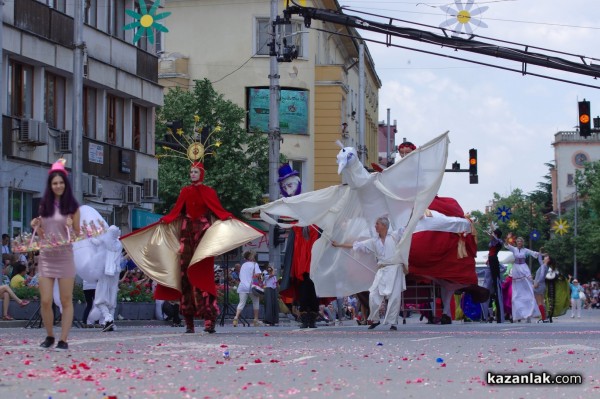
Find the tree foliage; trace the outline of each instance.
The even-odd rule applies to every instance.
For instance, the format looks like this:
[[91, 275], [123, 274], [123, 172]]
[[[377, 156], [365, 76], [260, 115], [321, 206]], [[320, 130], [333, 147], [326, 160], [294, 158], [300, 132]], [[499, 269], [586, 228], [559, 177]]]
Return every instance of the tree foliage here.
[[[507, 198], [494, 193], [493, 206], [487, 213], [473, 212], [472, 216], [478, 221], [476, 226], [479, 239], [478, 250], [487, 250], [488, 238], [486, 231], [491, 222], [496, 222], [504, 234], [510, 232], [523, 237], [528, 248], [538, 251], [542, 249], [556, 259], [559, 271], [567, 275], [574, 274], [576, 261], [578, 278], [585, 282], [600, 276], [600, 203], [600, 162], [586, 164], [583, 170], [577, 172], [575, 180], [578, 192], [577, 217], [573, 209], [561, 214], [560, 218], [568, 223], [567, 233], [560, 235], [552, 229], [559, 216], [552, 213], [552, 190], [550, 175], [544, 176], [544, 181], [538, 184], [539, 189], [527, 195], [520, 190], [514, 190]], [[510, 220], [516, 221], [519, 225], [513, 229], [508, 226], [509, 221], [501, 222], [496, 214], [498, 208], [503, 206], [510, 208], [512, 213]], [[535, 242], [530, 236], [533, 228], [539, 232], [540, 238]], [[554, 165], [546, 164], [551, 170]], [[534, 264], [534, 270], [538, 264]]]
[[157, 113], [156, 129], [158, 142], [156, 151], [159, 158], [159, 194], [163, 203], [157, 206], [157, 213], [167, 213], [175, 203], [181, 188], [189, 183], [190, 160], [170, 157], [160, 158], [167, 153], [160, 142], [167, 130], [166, 122], [182, 120], [184, 134], [193, 135], [194, 115], [198, 115], [201, 125], [212, 131], [216, 126], [220, 126], [221, 130], [212, 134], [209, 141], [213, 144], [220, 140], [220, 146], [215, 149], [215, 154], [206, 156], [204, 163], [206, 171], [204, 183], [216, 190], [225, 209], [240, 217], [242, 209], [257, 205], [268, 190], [268, 145], [266, 135], [259, 133], [247, 132], [243, 126], [245, 111], [215, 91], [210, 82], [206, 80], [196, 81], [193, 90], [188, 92], [178, 88], [169, 91], [164, 97], [164, 105]]

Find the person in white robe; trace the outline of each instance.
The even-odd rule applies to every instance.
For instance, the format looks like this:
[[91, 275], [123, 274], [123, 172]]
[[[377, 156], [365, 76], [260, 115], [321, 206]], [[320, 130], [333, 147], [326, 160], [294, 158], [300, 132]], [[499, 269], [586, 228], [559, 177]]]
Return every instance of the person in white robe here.
[[106, 254], [104, 266], [104, 272], [98, 281], [95, 294], [94, 305], [88, 317], [88, 320], [104, 320], [103, 332], [115, 331], [114, 319], [114, 315], [117, 303], [117, 297], [119, 280], [121, 268], [122, 250], [122, 245], [119, 239], [120, 231], [115, 225], [109, 227], [107, 234], [100, 237], [91, 239], [92, 243], [97, 246], [104, 246], [106, 250]]
[[526, 262], [526, 257], [530, 256], [535, 258], [539, 258], [539, 253], [523, 247], [524, 241], [522, 237], [516, 238], [516, 247], [509, 244], [505, 243], [505, 247], [514, 254], [515, 260], [511, 270], [512, 284], [512, 317], [514, 321], [526, 320], [531, 323], [531, 317], [540, 317], [540, 311], [535, 300], [533, 280], [530, 270]]
[[391, 324], [390, 330], [397, 330], [398, 321], [401, 303], [401, 296], [406, 287], [405, 273], [406, 273], [405, 265], [396, 261], [396, 247], [405, 229], [390, 230], [390, 220], [386, 217], [379, 217], [375, 224], [376, 237], [361, 241], [357, 241], [352, 244], [347, 244], [332, 242], [333, 247], [351, 248], [355, 251], [373, 254], [377, 260], [377, 271], [373, 282], [369, 290], [369, 303], [370, 313], [368, 318], [370, 322], [369, 329], [373, 329], [381, 323], [379, 309], [384, 299], [388, 298], [387, 310], [383, 321], [384, 325]]

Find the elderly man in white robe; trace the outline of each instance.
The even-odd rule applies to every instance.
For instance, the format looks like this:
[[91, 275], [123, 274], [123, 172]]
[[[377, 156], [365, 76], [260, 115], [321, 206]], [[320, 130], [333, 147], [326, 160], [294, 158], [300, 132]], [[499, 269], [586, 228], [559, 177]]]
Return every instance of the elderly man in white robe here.
[[405, 275], [406, 271], [405, 265], [394, 262], [396, 247], [402, 236], [404, 227], [390, 232], [390, 223], [388, 217], [379, 217], [375, 224], [375, 230], [378, 236], [362, 241], [357, 241], [352, 244], [347, 244], [332, 242], [332, 246], [352, 249], [357, 251], [373, 253], [377, 260], [378, 268], [373, 283], [369, 289], [369, 301], [370, 313], [368, 317], [370, 324], [368, 328], [373, 329], [381, 324], [379, 311], [384, 298], [388, 299], [387, 309], [383, 323], [386, 325], [391, 324], [390, 330], [397, 330], [398, 321], [401, 304], [401, 296], [406, 287]]

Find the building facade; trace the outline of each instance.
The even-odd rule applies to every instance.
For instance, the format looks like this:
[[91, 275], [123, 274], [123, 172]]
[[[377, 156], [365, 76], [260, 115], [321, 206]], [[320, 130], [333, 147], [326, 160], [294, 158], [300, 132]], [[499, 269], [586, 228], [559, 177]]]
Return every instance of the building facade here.
[[555, 155], [555, 167], [551, 172], [552, 184], [553, 210], [556, 214], [572, 209], [575, 205], [576, 190], [575, 189], [575, 175], [577, 170], [581, 170], [585, 167], [585, 162], [595, 162], [600, 160], [600, 136], [596, 133], [592, 133], [590, 137], [581, 137], [578, 131], [562, 131], [556, 133], [553, 144]]
[[107, 221], [120, 227], [124, 233], [145, 224], [144, 220], [157, 198], [158, 163], [154, 156], [154, 130], [155, 108], [162, 104], [163, 92], [158, 83], [158, 58], [153, 47], [145, 37], [133, 45], [134, 31], [122, 29], [127, 24], [126, 9], [140, 9], [136, 0], [19, 0], [5, 3], [2, 8], [2, 119], [0, 182], [0, 229], [12, 235], [29, 229], [29, 222], [37, 213], [40, 198], [45, 188], [48, 168], [58, 157], [65, 157], [69, 169], [77, 160], [72, 155], [72, 144], [74, 92], [73, 88], [75, 7], [82, 1], [85, 6], [83, 31], [84, 49], [83, 91], [83, 124], [81, 158], [83, 203], [96, 208]]
[[[281, 92], [280, 125], [282, 136], [281, 153], [285, 155], [294, 169], [300, 171], [304, 190], [309, 191], [341, 183], [334, 158], [339, 150], [334, 141], [339, 140], [346, 146], [359, 146], [358, 133], [360, 117], [365, 118], [365, 143], [368, 163], [377, 161], [378, 92], [381, 85], [367, 48], [365, 52], [364, 116], [359, 115], [359, 39], [342, 36], [336, 33], [358, 36], [355, 30], [314, 20], [311, 26], [320, 30], [306, 28], [302, 19], [296, 16], [284, 30], [288, 44], [293, 43], [298, 51], [298, 58], [291, 63], [278, 63]], [[161, 39], [164, 53], [161, 57], [159, 71], [160, 83], [166, 87], [192, 87], [195, 80], [206, 78], [211, 81], [216, 91], [247, 111], [246, 128], [268, 132], [268, 105], [271, 31], [270, 0], [243, 2], [228, 0], [166, 0], [165, 10], [173, 12], [166, 24], [169, 30]], [[299, 1], [309, 6], [333, 10], [341, 9], [336, 0]], [[278, 15], [283, 16], [284, 1], [280, 1]]]

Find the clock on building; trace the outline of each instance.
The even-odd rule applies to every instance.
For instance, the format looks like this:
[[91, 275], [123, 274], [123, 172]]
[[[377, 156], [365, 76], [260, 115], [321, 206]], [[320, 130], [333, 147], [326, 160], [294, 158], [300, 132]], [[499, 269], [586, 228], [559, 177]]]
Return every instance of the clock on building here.
[[584, 163], [588, 161], [588, 157], [585, 153], [581, 152], [579, 152], [574, 155], [574, 162], [576, 166], [582, 167]]

